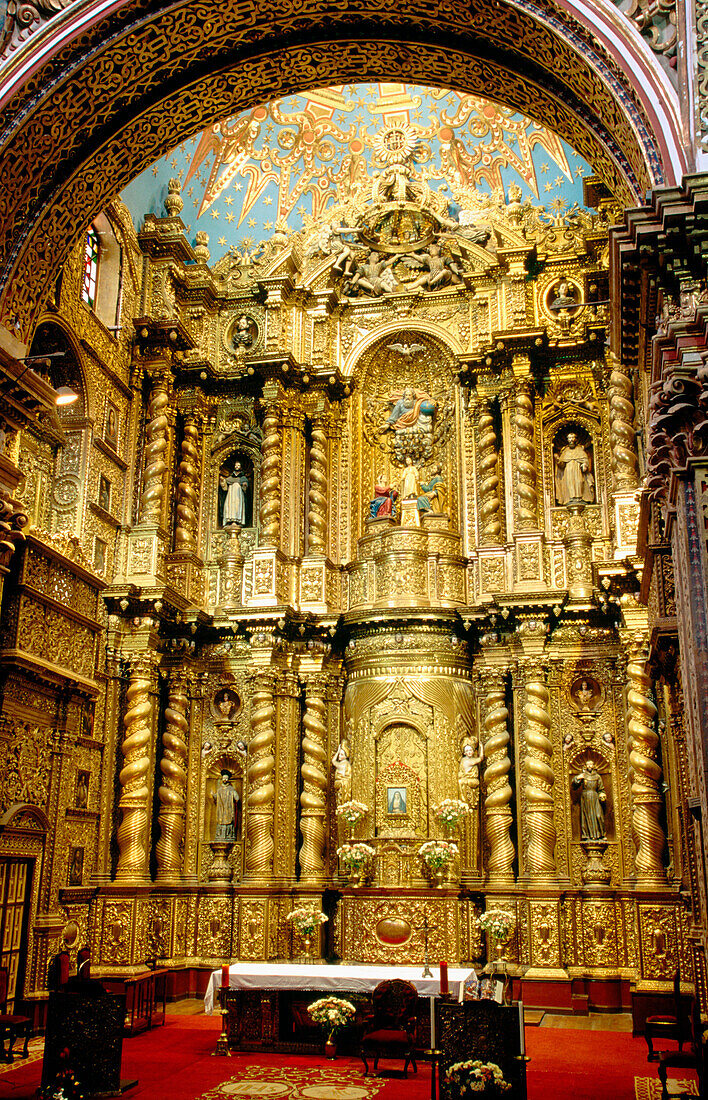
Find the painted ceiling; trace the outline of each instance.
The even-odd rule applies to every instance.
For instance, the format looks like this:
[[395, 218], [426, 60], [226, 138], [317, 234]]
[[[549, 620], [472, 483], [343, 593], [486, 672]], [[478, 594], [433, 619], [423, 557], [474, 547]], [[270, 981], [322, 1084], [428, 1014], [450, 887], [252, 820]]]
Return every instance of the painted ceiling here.
[[480, 97], [443, 89], [384, 82], [336, 86], [278, 100], [216, 123], [184, 142], [137, 177], [121, 194], [139, 229], [145, 214], [165, 215], [164, 204], [170, 178], [180, 179], [188, 238], [193, 241], [198, 230], [207, 231], [212, 264], [228, 252], [243, 251], [270, 237], [276, 227], [293, 232], [312, 224], [345, 198], [354, 183], [381, 170], [392, 159], [406, 158], [431, 187], [449, 193], [451, 200], [470, 188], [489, 193], [518, 185], [525, 197], [557, 214], [583, 202], [582, 178], [593, 173], [588, 163], [554, 133], [529, 118]]

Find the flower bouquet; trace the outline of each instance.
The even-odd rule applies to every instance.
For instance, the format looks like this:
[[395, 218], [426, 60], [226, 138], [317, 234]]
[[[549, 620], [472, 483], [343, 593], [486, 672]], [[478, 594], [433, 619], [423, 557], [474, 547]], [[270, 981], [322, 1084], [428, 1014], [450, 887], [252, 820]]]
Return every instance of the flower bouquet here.
[[322, 912], [309, 907], [299, 907], [290, 912], [285, 919], [291, 922], [302, 937], [304, 942], [306, 959], [310, 958], [311, 939], [319, 925], [325, 923], [329, 918]]
[[307, 1010], [314, 1023], [323, 1028], [327, 1034], [326, 1046], [327, 1054], [334, 1057], [335, 1032], [353, 1023], [356, 1013], [355, 1007], [351, 1002], [335, 996], [328, 996], [319, 999], [308, 1006]]
[[490, 940], [497, 943], [504, 943], [508, 940], [515, 925], [515, 917], [507, 911], [499, 909], [491, 909], [482, 914], [478, 919], [478, 927], [489, 936]]
[[432, 876], [435, 885], [439, 887], [443, 885], [443, 881], [446, 869], [458, 854], [459, 850], [456, 844], [445, 840], [430, 840], [421, 845], [418, 851], [424, 866]]
[[338, 848], [336, 854], [341, 859], [350, 877], [360, 878], [371, 860], [375, 857], [375, 848], [362, 842], [346, 843]]
[[470, 813], [470, 807], [467, 803], [459, 799], [448, 798], [443, 800], [437, 805], [433, 807], [433, 812], [435, 819], [442, 827], [448, 835], [452, 835], [455, 831], [462, 819]]
[[501, 1069], [496, 1063], [477, 1060], [467, 1060], [455, 1063], [448, 1068], [445, 1075], [446, 1083], [454, 1086], [456, 1090], [456, 1095], [462, 1098], [480, 1093], [490, 1097], [500, 1096], [511, 1088], [510, 1084], [505, 1080]]
[[367, 805], [357, 801], [351, 800], [341, 804], [336, 811], [337, 816], [343, 819], [351, 832], [359, 821], [363, 820], [370, 810]]

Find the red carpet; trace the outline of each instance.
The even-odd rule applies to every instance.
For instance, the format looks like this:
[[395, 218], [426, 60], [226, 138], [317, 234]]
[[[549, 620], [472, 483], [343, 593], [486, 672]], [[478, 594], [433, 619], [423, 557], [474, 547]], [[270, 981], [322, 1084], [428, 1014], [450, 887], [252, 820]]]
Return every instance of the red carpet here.
[[[364, 1079], [361, 1061], [342, 1057], [331, 1063], [322, 1058], [245, 1053], [226, 1058], [212, 1057], [220, 1022], [216, 1017], [192, 1016], [168, 1016], [166, 1026], [124, 1041], [122, 1078], [138, 1078], [139, 1084], [126, 1097], [161, 1100], [226, 1100], [230, 1097], [272, 1096], [286, 1100], [373, 1100], [427, 1100], [430, 1095], [430, 1069], [427, 1063], [419, 1064], [418, 1075], [410, 1073], [407, 1083], [398, 1077]], [[646, 1043], [628, 1034], [538, 1027], [526, 1029], [527, 1051], [531, 1058], [528, 1073], [528, 1100], [635, 1100], [635, 1077], [656, 1079], [656, 1066], [646, 1062]], [[5, 1100], [32, 1100], [41, 1078], [41, 1060], [0, 1072], [0, 1096]]]

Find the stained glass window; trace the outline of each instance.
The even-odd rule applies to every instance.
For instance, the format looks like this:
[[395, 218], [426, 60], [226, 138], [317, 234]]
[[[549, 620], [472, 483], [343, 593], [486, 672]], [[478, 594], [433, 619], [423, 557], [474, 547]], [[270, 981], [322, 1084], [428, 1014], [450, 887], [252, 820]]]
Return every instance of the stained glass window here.
[[84, 262], [84, 270], [81, 297], [92, 310], [95, 306], [99, 255], [99, 236], [92, 226], [87, 232]]

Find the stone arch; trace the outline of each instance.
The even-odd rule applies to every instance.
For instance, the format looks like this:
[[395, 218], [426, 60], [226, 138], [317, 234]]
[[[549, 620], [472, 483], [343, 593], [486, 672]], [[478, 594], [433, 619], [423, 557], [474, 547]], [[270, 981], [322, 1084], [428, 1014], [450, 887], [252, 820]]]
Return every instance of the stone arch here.
[[483, 0], [453, 0], [441, 7], [417, 0], [402, 6], [394, 0], [380, 0], [374, 13], [368, 0], [355, 0], [344, 8], [327, 0], [222, 6], [211, 0], [172, 5], [163, 0], [146, 10], [138, 0], [112, 5], [107, 12], [93, 0], [61, 13], [61, 35], [54, 36], [52, 22], [21, 45], [0, 88], [0, 101], [5, 111], [2, 149], [6, 168], [0, 183], [0, 320], [18, 335], [26, 337], [54, 276], [74, 238], [77, 225], [87, 225], [119, 189], [157, 157], [214, 120], [266, 100], [328, 84], [381, 78], [381, 74], [483, 94], [529, 113], [573, 143], [610, 187], [628, 204], [636, 204], [651, 187], [675, 183], [688, 166], [682, 145], [679, 98], [642, 37], [611, 5], [598, 0], [565, 8], [546, 0], [545, 7], [527, 0], [496, 4], [493, 13]]

